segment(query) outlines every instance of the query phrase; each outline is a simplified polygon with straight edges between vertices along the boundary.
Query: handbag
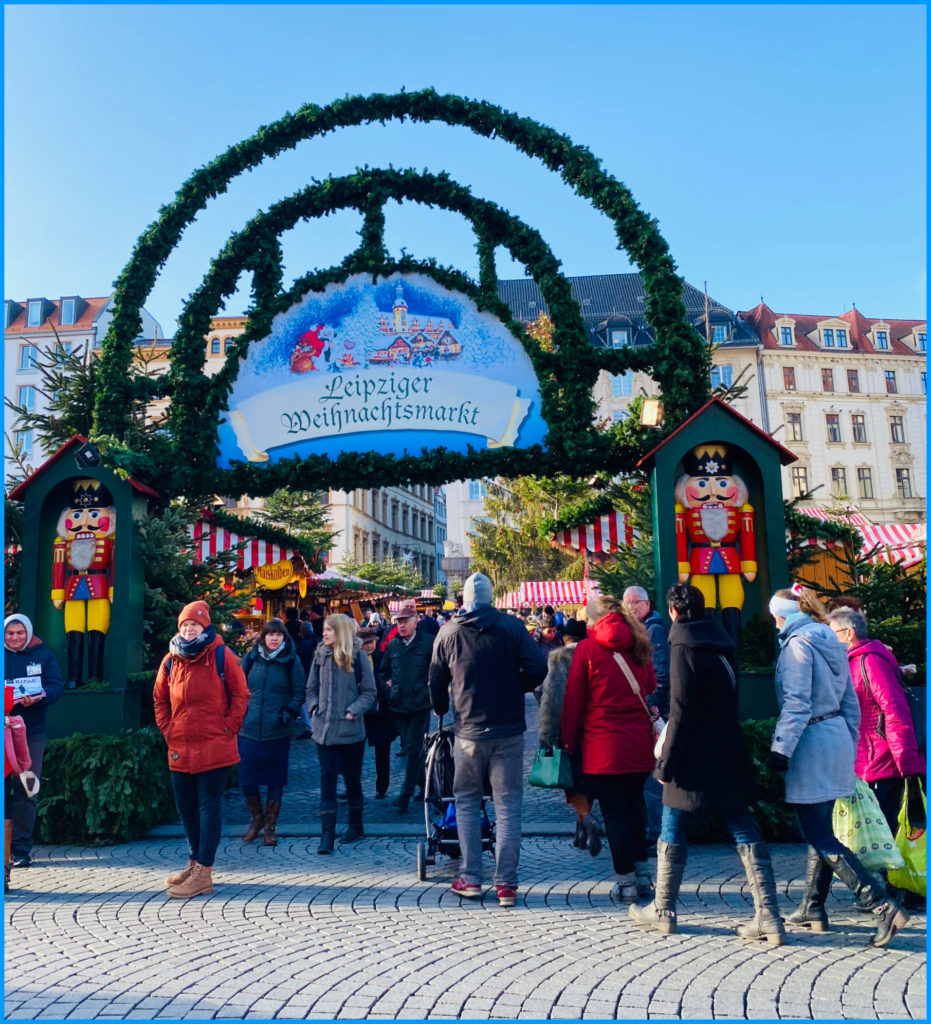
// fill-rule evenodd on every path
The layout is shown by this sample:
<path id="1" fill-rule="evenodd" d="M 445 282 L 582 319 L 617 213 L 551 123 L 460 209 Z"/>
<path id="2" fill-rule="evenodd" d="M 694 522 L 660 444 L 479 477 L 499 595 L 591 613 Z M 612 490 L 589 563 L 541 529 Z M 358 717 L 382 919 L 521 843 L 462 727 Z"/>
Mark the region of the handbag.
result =
<path id="1" fill-rule="evenodd" d="M 558 747 L 548 748 L 542 747 L 536 752 L 531 767 L 529 778 L 530 785 L 542 788 L 551 788 L 568 789 L 574 786 L 574 776 L 570 760 L 570 755 L 564 750 Z"/>
<path id="2" fill-rule="evenodd" d="M 654 742 L 654 756 L 658 758 L 657 748 L 661 753 L 666 722 L 659 716 L 654 717 L 642 696 L 639 685 L 630 668 L 622 656 L 616 652 L 612 655 L 627 679 L 634 693 L 640 701 L 650 721 L 652 734 Z"/>
<path id="3" fill-rule="evenodd" d="M 895 843 L 903 857 L 904 867 L 889 871 L 887 876 L 890 884 L 925 897 L 927 893 L 926 880 L 926 822 L 927 806 L 925 792 L 919 779 L 906 779 L 903 799 L 898 818 L 898 828 L 895 838 Z M 923 827 L 912 829 L 909 819 L 909 783 L 917 784 L 924 813 Z"/>
<path id="4" fill-rule="evenodd" d="M 839 798 L 835 801 L 833 813 L 833 830 L 836 838 L 854 854 L 867 870 L 874 871 L 904 867 L 904 859 L 894 839 L 874 793 L 866 782 L 857 778 L 853 796 Z"/>

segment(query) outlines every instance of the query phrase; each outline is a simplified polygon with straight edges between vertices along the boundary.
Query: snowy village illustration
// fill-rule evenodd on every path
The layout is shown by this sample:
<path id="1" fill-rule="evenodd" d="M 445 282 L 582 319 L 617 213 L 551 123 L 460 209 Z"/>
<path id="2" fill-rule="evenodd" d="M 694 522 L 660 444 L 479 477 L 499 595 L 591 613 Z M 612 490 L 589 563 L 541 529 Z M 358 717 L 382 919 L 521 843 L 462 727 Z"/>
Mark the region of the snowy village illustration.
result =
<path id="1" fill-rule="evenodd" d="M 430 366 L 436 360 L 447 362 L 456 358 L 462 353 L 462 346 L 453 334 L 455 329 L 451 320 L 444 317 L 419 316 L 410 313 L 404 295 L 403 283 L 398 282 L 395 300 L 389 315 L 387 311 L 379 312 L 375 328 L 378 336 L 391 343 L 375 350 L 367 360 L 367 365 L 376 366 L 410 365 L 417 368 Z M 343 354 L 334 360 L 331 355 L 336 332 L 325 324 L 317 324 L 300 336 L 290 357 L 290 371 L 299 374 L 318 371 L 324 368 L 337 372 L 364 366 L 356 358 L 356 343 L 351 339 L 342 339 Z"/>

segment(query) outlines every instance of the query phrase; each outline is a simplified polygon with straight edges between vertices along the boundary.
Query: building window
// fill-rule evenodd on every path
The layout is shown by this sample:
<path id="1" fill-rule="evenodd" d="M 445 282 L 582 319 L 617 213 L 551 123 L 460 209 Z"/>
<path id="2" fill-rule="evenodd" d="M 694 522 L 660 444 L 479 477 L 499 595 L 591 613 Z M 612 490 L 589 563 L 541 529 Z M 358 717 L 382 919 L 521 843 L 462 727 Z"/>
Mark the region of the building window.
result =
<path id="1" fill-rule="evenodd" d="M 836 344 L 838 348 L 847 348 L 847 331 L 844 329 L 837 329 L 835 333 L 836 337 Z"/>
<path id="2" fill-rule="evenodd" d="M 822 329 L 823 346 L 826 348 L 833 348 L 835 343 L 834 338 L 834 333 L 833 329 Z"/>
<path id="3" fill-rule="evenodd" d="M 33 450 L 33 431 L 30 429 L 24 429 L 15 431 L 15 443 L 19 451 L 20 458 L 31 457 Z"/>
<path id="4" fill-rule="evenodd" d="M 860 499 L 865 500 L 873 500 L 873 491 L 872 472 L 870 468 L 866 467 L 862 467 L 857 469 L 858 486 Z"/>
<path id="5" fill-rule="evenodd" d="M 795 372 L 794 367 L 783 367 L 783 378 L 784 390 L 791 391 L 795 391 L 796 387 Z"/>
<path id="6" fill-rule="evenodd" d="M 474 501 L 482 500 L 486 492 L 483 484 L 481 481 L 471 480 L 469 482 L 469 500 Z"/>
<path id="7" fill-rule="evenodd" d="M 27 311 L 27 318 L 26 327 L 39 327 L 42 323 L 42 319 L 44 300 L 33 300 L 28 302 Z"/>
<path id="8" fill-rule="evenodd" d="M 58 342 L 55 347 L 55 356 L 56 364 L 59 368 L 65 365 L 68 357 L 70 357 L 72 350 L 72 343 L 70 342 Z"/>
<path id="9" fill-rule="evenodd" d="M 808 472 L 806 467 L 794 467 L 791 472 L 792 486 L 793 497 L 802 497 L 808 494 Z"/>
<path id="10" fill-rule="evenodd" d="M 858 370 L 854 369 L 847 369 L 847 381 L 848 391 L 851 393 L 860 393 L 859 375 Z"/>
<path id="11" fill-rule="evenodd" d="M 927 375 L 924 371 L 920 373 L 920 384 L 921 394 L 926 395 L 927 393 L 927 384 L 926 379 Z"/>
<path id="12" fill-rule="evenodd" d="M 926 342 L 926 332 L 917 332 L 917 349 L 922 352 L 927 351 Z"/>
<path id="13" fill-rule="evenodd" d="M 397 530 L 398 528 L 398 507 L 397 503 L 392 503 L 391 514 L 391 525 L 392 529 Z"/>
<path id="14" fill-rule="evenodd" d="M 36 346 L 32 345 L 24 345 L 20 347 L 19 366 L 19 370 L 31 370 L 37 368 L 38 350 Z"/>
<path id="15" fill-rule="evenodd" d="M 36 387 L 29 385 L 27 386 L 19 386 L 17 390 L 17 405 L 24 408 L 29 412 L 35 411 L 36 399 Z"/>
<path id="16" fill-rule="evenodd" d="M 632 396 L 633 380 L 633 371 L 626 371 L 625 373 L 617 375 L 610 376 L 612 395 L 615 397 L 628 396 Z"/>
<path id="17" fill-rule="evenodd" d="M 226 338 L 224 341 L 224 353 L 228 354 L 232 347 L 234 339 L 232 338 Z"/>
<path id="18" fill-rule="evenodd" d="M 728 330 L 727 325 L 721 324 L 712 325 L 711 338 L 713 344 L 723 344 L 727 339 Z"/>
<path id="19" fill-rule="evenodd" d="M 886 392 L 890 394 L 894 394 L 898 393 L 896 375 L 896 371 L 892 370 L 884 371 Z"/>
<path id="20" fill-rule="evenodd" d="M 786 417 L 787 433 L 787 440 L 799 442 L 804 440 L 802 425 L 802 413 L 788 413 Z"/>
<path id="21" fill-rule="evenodd" d="M 629 417 L 629 410 L 614 410 L 612 413 L 612 423 L 618 423 L 622 422 Z"/>
<path id="22" fill-rule="evenodd" d="M 840 415 L 836 413 L 828 413 L 826 416 L 827 439 L 829 443 L 841 443 Z"/>
<path id="23" fill-rule="evenodd" d="M 846 469 L 843 467 L 832 467 L 830 471 L 831 479 L 831 492 L 834 497 L 847 496 L 847 486 Z"/>
<path id="24" fill-rule="evenodd" d="M 851 414 L 853 442 L 859 444 L 868 444 L 865 418 L 865 414 Z"/>
<path id="25" fill-rule="evenodd" d="M 896 468 L 896 485 L 900 498 L 905 499 L 912 498 L 913 496 L 910 474 L 910 470 L 906 468 Z"/>
<path id="26" fill-rule="evenodd" d="M 890 424 L 891 442 L 899 444 L 905 443 L 904 416 L 894 415 L 890 417 Z"/>
<path id="27" fill-rule="evenodd" d="M 888 350 L 889 348 L 888 333 L 885 331 L 876 331 L 876 348 L 879 350 Z"/>
<path id="28" fill-rule="evenodd" d="M 622 348 L 628 345 L 630 336 L 628 329 L 611 329 L 610 334 L 611 348 Z"/>
<path id="29" fill-rule="evenodd" d="M 731 387 L 733 383 L 733 366 L 728 364 L 717 366 L 713 366 L 711 370 L 711 385 L 712 389 L 725 388 Z"/>
<path id="30" fill-rule="evenodd" d="M 780 327 L 780 345 L 789 347 L 793 345 L 793 333 L 791 328 L 787 327 Z"/>
<path id="31" fill-rule="evenodd" d="M 75 322 L 76 300 L 72 298 L 61 299 L 60 308 L 60 325 L 73 325 Z"/>
<path id="32" fill-rule="evenodd" d="M 210 346 L 211 354 L 219 354 L 221 349 L 220 347 L 221 343 L 219 338 L 216 337 L 211 340 Z"/>
<path id="33" fill-rule="evenodd" d="M 822 368 L 821 372 L 822 380 L 822 387 L 824 392 L 834 392 L 833 368 Z"/>

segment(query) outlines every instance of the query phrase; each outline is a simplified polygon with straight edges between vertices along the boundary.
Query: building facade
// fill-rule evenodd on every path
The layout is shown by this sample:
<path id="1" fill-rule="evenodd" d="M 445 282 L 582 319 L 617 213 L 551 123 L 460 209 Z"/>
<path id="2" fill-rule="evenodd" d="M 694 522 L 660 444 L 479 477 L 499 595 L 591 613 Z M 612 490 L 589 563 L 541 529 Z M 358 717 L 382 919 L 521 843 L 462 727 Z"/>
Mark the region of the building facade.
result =
<path id="1" fill-rule="evenodd" d="M 44 297 L 5 301 L 4 412 L 5 456 L 9 459 L 16 445 L 26 466 L 34 468 L 52 453 L 45 450 L 32 431 L 19 425 L 17 414 L 9 407 L 10 403 L 40 414 L 48 410 L 48 398 L 43 392 L 39 364 L 47 364 L 57 351 L 59 341 L 66 354 L 99 352 L 112 317 L 112 296 L 85 298 L 73 294 L 53 300 Z M 143 308 L 141 333 L 137 343 L 140 347 L 167 345 L 158 322 Z"/>
<path id="2" fill-rule="evenodd" d="M 762 302 L 752 310 L 738 314 L 760 338 L 760 377 L 764 380 L 768 421 L 764 428 L 799 457 L 797 462 L 783 469 L 784 495 L 792 497 L 814 491 L 812 502 L 821 505 L 853 503 L 873 523 L 913 523 L 926 521 L 927 476 L 926 469 L 927 400 L 926 381 L 926 321 L 869 319 L 855 309 L 833 316 L 778 314 Z"/>

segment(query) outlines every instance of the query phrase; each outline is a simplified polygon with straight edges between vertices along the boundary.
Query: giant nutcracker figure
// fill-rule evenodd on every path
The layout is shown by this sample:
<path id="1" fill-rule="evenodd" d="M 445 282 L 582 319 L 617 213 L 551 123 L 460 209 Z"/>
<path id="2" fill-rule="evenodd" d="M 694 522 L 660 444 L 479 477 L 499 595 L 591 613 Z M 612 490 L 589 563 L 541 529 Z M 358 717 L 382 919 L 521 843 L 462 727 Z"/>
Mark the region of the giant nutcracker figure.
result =
<path id="1" fill-rule="evenodd" d="M 88 678 L 103 679 L 104 638 L 109 628 L 111 603 L 113 598 L 112 573 L 115 527 L 115 510 L 109 492 L 95 479 L 80 479 L 74 482 L 71 505 L 63 510 L 58 521 L 54 552 L 51 600 L 56 609 L 64 609 L 64 621 L 67 640 L 67 686 L 73 688 L 83 685 L 84 634 L 88 636 Z"/>
<path id="2" fill-rule="evenodd" d="M 721 607 L 722 626 L 740 644 L 740 613 L 745 598 L 741 577 L 751 583 L 756 577 L 757 569 L 753 507 L 747 502 L 748 490 L 742 478 L 734 474 L 731 458 L 725 445 L 718 443 L 708 443 L 696 447 L 683 458 L 684 473 L 675 485 L 675 509 L 678 573 L 680 582 L 689 582 L 701 591 L 708 608 Z"/>

